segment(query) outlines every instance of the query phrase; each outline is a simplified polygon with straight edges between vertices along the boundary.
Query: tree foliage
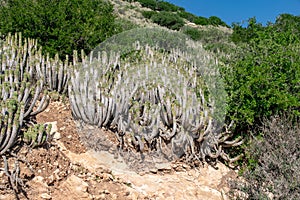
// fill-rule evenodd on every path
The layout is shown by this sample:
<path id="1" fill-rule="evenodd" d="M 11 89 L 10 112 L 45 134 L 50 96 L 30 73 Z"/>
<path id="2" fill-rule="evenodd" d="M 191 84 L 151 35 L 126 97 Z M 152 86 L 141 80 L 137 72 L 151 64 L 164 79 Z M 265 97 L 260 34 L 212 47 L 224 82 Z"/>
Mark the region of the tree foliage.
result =
<path id="1" fill-rule="evenodd" d="M 167 11 L 171 12 L 184 11 L 185 9 L 181 7 L 180 7 L 168 2 L 160 0 L 133 0 L 138 2 L 144 7 L 146 7 L 151 9 L 155 11 Z"/>
<path id="2" fill-rule="evenodd" d="M 115 23 L 115 17 L 113 14 L 113 7 L 112 5 L 101 0 L 95 0 L 91 1 L 85 0 L 38 0 L 4 0 L 0 6 L 0 32 L 5 35 L 8 33 L 22 32 L 23 36 L 38 39 L 39 43 L 43 46 L 43 50 L 50 53 L 52 57 L 56 52 L 62 57 L 68 54 L 72 56 L 73 50 L 83 49 L 88 52 L 105 39 L 120 31 L 120 29 Z"/>
<path id="3" fill-rule="evenodd" d="M 183 27 L 185 23 L 184 22 L 182 18 L 177 15 L 170 12 L 164 11 L 159 12 L 153 11 L 144 11 L 143 14 L 144 17 L 151 19 L 151 21 L 161 26 L 163 26 L 173 30 L 178 30 L 182 27 Z"/>
<path id="4" fill-rule="evenodd" d="M 299 27 L 300 17 L 296 17 L 289 15 L 281 15 L 275 23 L 264 27 L 259 24 L 254 20 L 250 20 L 248 27 L 244 28 L 240 26 L 234 28 L 234 36 L 238 45 L 234 54 L 228 63 L 231 66 L 224 69 L 229 95 L 229 114 L 230 118 L 236 120 L 240 129 L 246 129 L 255 125 L 259 124 L 262 118 L 277 114 L 282 111 L 289 109 L 295 114 L 299 116 L 300 100 L 300 59 L 299 55 L 300 51 L 300 40 Z"/>

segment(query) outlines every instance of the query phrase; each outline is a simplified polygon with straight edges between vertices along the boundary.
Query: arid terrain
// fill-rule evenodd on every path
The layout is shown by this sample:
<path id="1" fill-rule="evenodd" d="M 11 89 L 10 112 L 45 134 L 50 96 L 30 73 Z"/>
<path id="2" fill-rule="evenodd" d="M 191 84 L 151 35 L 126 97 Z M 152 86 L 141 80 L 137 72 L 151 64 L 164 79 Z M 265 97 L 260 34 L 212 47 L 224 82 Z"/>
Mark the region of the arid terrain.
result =
<path id="1" fill-rule="evenodd" d="M 143 165 L 125 162 L 122 156 L 116 154 L 114 150 L 117 146 L 117 142 L 112 132 L 90 126 L 86 131 L 80 132 L 79 123 L 74 121 L 68 104 L 61 101 L 53 101 L 45 111 L 38 115 L 36 119 L 38 123 L 51 123 L 53 138 L 52 142 L 41 147 L 32 149 L 24 146 L 20 149 L 18 154 L 19 158 L 28 162 L 20 162 L 20 177 L 24 180 L 25 190 L 19 194 L 19 199 L 62 199 L 66 200 L 81 199 L 159 199 L 163 200 L 168 199 L 187 199 L 191 200 L 206 199 L 217 200 L 228 199 L 226 193 L 228 190 L 227 181 L 236 177 L 236 172 L 228 168 L 220 162 L 213 167 L 207 164 L 197 166 L 193 168 L 181 161 L 175 161 L 168 163 L 158 163 L 149 168 L 145 169 L 134 170 L 136 166 L 141 166 Z M 101 137 L 101 141 L 107 141 L 107 149 L 88 148 L 81 142 L 80 135 L 85 134 L 89 134 L 88 129 L 92 133 L 94 132 Z M 15 199 L 14 191 L 10 190 L 6 175 L 1 171 L 0 175 L 1 179 L 0 199 L 3 200 Z M 9 165 L 13 168 L 13 158 L 9 158 Z"/>

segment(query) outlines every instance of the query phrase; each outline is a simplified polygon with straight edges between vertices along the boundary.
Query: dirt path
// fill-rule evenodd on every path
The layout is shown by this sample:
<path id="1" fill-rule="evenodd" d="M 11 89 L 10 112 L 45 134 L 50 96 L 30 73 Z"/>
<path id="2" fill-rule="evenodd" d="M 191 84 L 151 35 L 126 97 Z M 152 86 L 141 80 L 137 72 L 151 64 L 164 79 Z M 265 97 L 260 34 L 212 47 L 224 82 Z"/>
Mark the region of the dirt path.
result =
<path id="1" fill-rule="evenodd" d="M 81 199 L 155 199 L 159 200 L 172 199 L 176 200 L 187 199 L 191 200 L 208 199 L 217 200 L 228 199 L 225 194 L 228 189 L 225 181 L 236 176 L 236 173 L 219 162 L 216 169 L 208 165 L 192 169 L 187 165 L 181 162 L 164 163 L 155 165 L 155 168 L 137 172 L 132 170 L 132 166 L 128 165 L 122 158 L 109 151 L 100 151 L 88 150 L 80 141 L 76 124 L 72 118 L 69 106 L 61 102 L 52 102 L 46 111 L 37 116 L 37 122 L 42 123 L 53 123 L 54 139 L 51 144 L 43 148 L 31 149 L 24 147 L 19 151 L 19 156 L 27 160 L 31 166 L 32 170 L 25 163 L 21 163 L 21 177 L 26 180 L 26 194 L 29 199 L 62 199 L 66 200 Z M 5 199 L 15 199 L 13 194 L 9 189 L 0 190 L 0 200 Z M 1 185 L 7 186 L 7 181 L 4 174 L 0 174 Z M 97 130 L 102 131 L 108 138 L 110 133 L 103 130 Z M 20 194 L 20 199 L 26 199 L 24 195 Z"/>

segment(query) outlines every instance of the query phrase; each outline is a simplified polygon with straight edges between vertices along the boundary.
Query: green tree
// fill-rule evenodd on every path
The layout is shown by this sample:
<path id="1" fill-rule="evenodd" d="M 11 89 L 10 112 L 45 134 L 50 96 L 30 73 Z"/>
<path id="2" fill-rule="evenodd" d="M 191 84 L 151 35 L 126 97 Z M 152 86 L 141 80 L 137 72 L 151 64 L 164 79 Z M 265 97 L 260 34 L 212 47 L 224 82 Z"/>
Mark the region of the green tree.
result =
<path id="1" fill-rule="evenodd" d="M 257 31 L 262 31 L 264 28 L 261 23 L 257 23 L 257 21 L 255 17 L 254 18 L 250 18 L 248 21 L 248 23 L 247 27 L 243 27 L 241 24 L 235 23 L 232 25 L 233 33 L 231 37 L 233 42 L 237 43 L 242 42 L 248 42 L 252 39 L 258 37 L 257 33 L 259 32 Z"/>
<path id="2" fill-rule="evenodd" d="M 116 25 L 115 21 L 115 17 L 113 13 L 113 6 L 110 4 L 101 0 L 37 0 L 4 0 L 0 6 L 0 32 L 5 35 L 8 33 L 22 32 L 24 37 L 36 38 L 43 47 L 43 52 L 48 52 L 53 56 L 56 52 L 62 57 L 68 54 L 72 55 L 73 50 L 77 50 L 84 49 L 87 54 L 92 49 L 98 44 L 114 34 L 121 31 L 119 26 Z"/>
<path id="3" fill-rule="evenodd" d="M 290 110 L 294 115 L 299 115 L 300 101 L 300 59 L 299 55 L 300 49 L 300 35 L 295 33 L 296 28 L 299 24 L 300 18 L 297 17 L 287 23 L 280 23 L 270 24 L 264 27 L 254 21 L 250 21 L 249 26 L 242 31 L 240 36 L 244 35 L 248 37 L 243 43 L 238 44 L 235 52 L 228 63 L 230 67 L 226 67 L 224 71 L 228 88 L 227 89 L 229 96 L 229 114 L 230 118 L 236 120 L 239 128 L 243 130 L 256 127 L 261 124 L 261 120 L 277 114 L 283 111 Z"/>

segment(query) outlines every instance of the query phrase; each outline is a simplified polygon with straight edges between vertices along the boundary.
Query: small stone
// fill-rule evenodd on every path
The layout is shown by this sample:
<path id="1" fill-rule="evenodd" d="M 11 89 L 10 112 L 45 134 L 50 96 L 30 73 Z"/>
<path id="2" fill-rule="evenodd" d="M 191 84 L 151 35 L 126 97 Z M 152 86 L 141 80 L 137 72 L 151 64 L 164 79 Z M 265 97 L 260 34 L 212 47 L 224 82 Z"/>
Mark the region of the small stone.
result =
<path id="1" fill-rule="evenodd" d="M 113 180 L 113 178 L 111 174 L 103 173 L 102 179 L 105 181 L 108 181 L 106 182 Z"/>
<path id="2" fill-rule="evenodd" d="M 107 190 L 104 190 L 100 193 L 105 194 L 109 194 L 111 193 Z"/>
<path id="3" fill-rule="evenodd" d="M 151 170 L 150 168 L 150 172 L 156 174 L 158 170 L 156 168 L 152 168 Z"/>
<path id="4" fill-rule="evenodd" d="M 40 195 L 42 199 L 46 199 L 51 200 L 52 198 L 49 194 L 45 193 L 44 193 Z"/>
<path id="5" fill-rule="evenodd" d="M 33 179 L 33 181 L 43 183 L 44 182 L 44 178 L 41 176 L 35 176 Z"/>
<path id="6" fill-rule="evenodd" d="M 154 165 L 156 166 L 155 167 L 159 170 L 171 170 L 172 169 L 169 163 L 158 163 Z"/>
<path id="7" fill-rule="evenodd" d="M 0 178 L 4 177 L 5 173 L 4 171 L 0 171 Z"/>
<path id="8" fill-rule="evenodd" d="M 57 133 L 58 128 L 57 127 L 57 121 L 52 121 L 54 122 L 46 122 L 45 125 L 47 125 L 51 124 L 52 127 L 51 128 L 50 135 L 53 135 L 56 131 Z"/>
<path id="9" fill-rule="evenodd" d="M 111 194 L 111 199 L 113 200 L 117 200 L 118 199 L 118 195 L 116 194 Z"/>
<path id="10" fill-rule="evenodd" d="M 184 164 L 181 166 L 185 169 L 188 169 L 190 167 L 188 165 Z"/>
<path id="11" fill-rule="evenodd" d="M 57 140 L 61 139 L 61 134 L 59 132 L 55 132 L 53 136 L 53 139 Z"/>
<path id="12" fill-rule="evenodd" d="M 147 173 L 143 171 L 139 172 L 140 177 L 141 176 L 143 176 Z"/>
<path id="13" fill-rule="evenodd" d="M 98 200 L 105 200 L 106 199 L 106 195 L 105 194 L 101 194 L 99 195 L 95 195 L 94 194 L 93 199 Z"/>

